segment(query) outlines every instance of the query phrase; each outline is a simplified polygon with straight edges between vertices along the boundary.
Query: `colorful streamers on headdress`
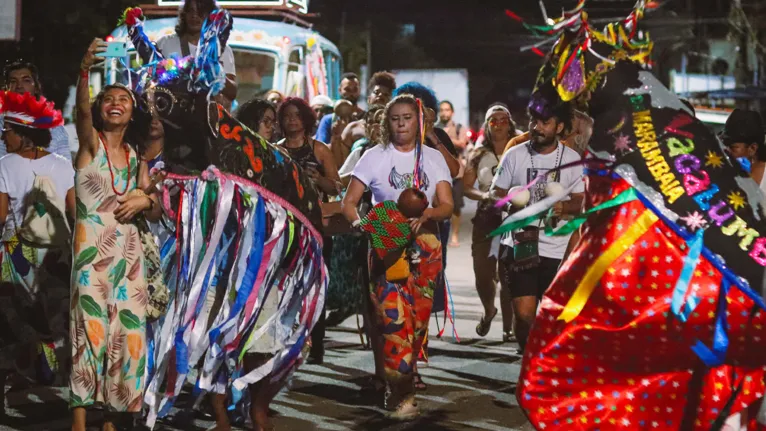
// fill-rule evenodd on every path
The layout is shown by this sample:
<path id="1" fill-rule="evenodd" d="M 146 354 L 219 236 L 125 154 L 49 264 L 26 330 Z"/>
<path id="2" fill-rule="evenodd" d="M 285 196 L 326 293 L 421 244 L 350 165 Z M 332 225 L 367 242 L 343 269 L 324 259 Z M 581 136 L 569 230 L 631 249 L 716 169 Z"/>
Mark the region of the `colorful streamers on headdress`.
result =
<path id="1" fill-rule="evenodd" d="M 225 86 L 226 78 L 220 60 L 222 54 L 232 28 L 232 18 L 230 13 L 223 9 L 217 9 L 210 14 L 203 25 L 199 42 L 197 54 L 194 60 L 194 66 L 191 73 L 190 90 L 202 93 L 206 92 L 211 96 L 217 95 Z"/>
<path id="2" fill-rule="evenodd" d="M 0 114 L 4 114 L 4 121 L 8 123 L 38 129 L 49 129 L 63 125 L 63 119 L 61 111 L 55 109 L 53 103 L 48 101 L 43 97 L 37 98 L 30 93 L 25 93 L 21 94 L 8 91 L 0 92 Z"/>
<path id="3" fill-rule="evenodd" d="M 537 35 L 549 37 L 541 42 L 522 48 L 522 51 L 532 51 L 544 57 L 541 47 L 550 44 L 554 45 L 550 61 L 551 65 L 539 76 L 537 84 L 538 88 L 544 81 L 550 81 L 556 89 L 562 101 L 569 102 L 591 87 L 620 60 L 628 60 L 647 65 L 653 44 L 649 39 L 648 35 L 637 31 L 637 21 L 643 17 L 646 1 L 639 0 L 631 14 L 621 22 L 608 24 L 601 33 L 589 25 L 588 16 L 584 8 L 586 0 L 580 0 L 575 8 L 564 12 L 561 18 L 555 19 L 551 25 L 534 25 L 526 23 L 521 17 L 511 11 L 506 11 L 506 15 Z M 585 51 L 604 61 L 593 71 L 589 72 L 585 70 Z M 593 42 L 606 44 L 614 49 L 607 59 L 593 49 Z M 570 43 L 573 38 L 576 42 Z"/>

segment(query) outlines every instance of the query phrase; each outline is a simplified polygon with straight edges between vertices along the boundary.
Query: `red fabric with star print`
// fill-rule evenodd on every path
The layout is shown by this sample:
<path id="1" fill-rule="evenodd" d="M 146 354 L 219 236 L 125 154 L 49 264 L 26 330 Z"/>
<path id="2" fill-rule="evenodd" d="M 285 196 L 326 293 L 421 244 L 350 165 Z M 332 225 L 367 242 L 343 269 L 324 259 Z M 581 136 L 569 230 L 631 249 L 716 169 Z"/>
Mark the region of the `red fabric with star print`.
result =
<path id="1" fill-rule="evenodd" d="M 756 410 L 764 392 L 764 371 L 766 343 L 766 312 L 753 310 L 753 303 L 733 286 L 728 295 L 729 348 L 724 366 L 706 370 L 690 347 L 699 339 L 711 347 L 721 273 L 702 257 L 690 282 L 690 289 L 702 298 L 700 303 L 684 324 L 670 310 L 671 298 L 688 248 L 685 242 L 660 220 L 609 266 L 580 314 L 570 324 L 557 320 L 589 266 L 617 239 L 646 208 L 639 200 L 620 207 L 600 212 L 587 221 L 582 239 L 543 298 L 524 354 L 517 398 L 537 430 L 677 430 L 682 429 L 709 430 L 738 385 L 743 385 L 730 410 L 731 415 L 753 405 Z M 597 205 L 630 187 L 626 182 L 592 176 L 588 178 L 589 205 Z M 749 430 L 758 429 L 752 412 L 749 417 Z"/>

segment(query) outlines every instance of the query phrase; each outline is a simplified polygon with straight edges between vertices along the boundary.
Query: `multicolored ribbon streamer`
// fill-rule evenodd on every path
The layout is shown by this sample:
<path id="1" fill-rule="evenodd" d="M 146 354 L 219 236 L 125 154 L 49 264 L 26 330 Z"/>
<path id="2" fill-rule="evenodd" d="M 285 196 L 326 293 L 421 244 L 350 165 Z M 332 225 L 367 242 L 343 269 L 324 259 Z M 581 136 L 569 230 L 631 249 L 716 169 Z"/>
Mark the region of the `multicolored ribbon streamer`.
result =
<path id="1" fill-rule="evenodd" d="M 577 216 L 568 222 L 563 226 L 554 231 L 552 226 L 546 226 L 545 231 L 548 236 L 560 236 L 569 235 L 580 227 L 587 219 L 590 215 L 602 210 L 611 208 L 623 205 L 637 199 L 637 196 L 635 188 L 630 188 L 621 193 L 616 197 L 593 208 Z"/>
<path id="2" fill-rule="evenodd" d="M 575 319 L 583 309 L 593 291 L 604 274 L 612 264 L 615 261 L 627 251 L 633 243 L 634 243 L 652 227 L 659 219 L 653 211 L 647 209 L 639 216 L 626 232 L 619 237 L 594 263 L 590 266 L 572 295 L 558 319 L 568 323 Z"/>
<path id="3" fill-rule="evenodd" d="M 671 307 L 673 314 L 680 318 L 681 322 L 686 322 L 689 315 L 699 303 L 699 299 L 694 292 L 690 292 L 690 297 L 682 314 L 681 309 L 687 295 L 689 284 L 700 259 L 703 246 L 703 241 L 704 229 L 699 229 L 691 240 L 687 242 L 688 254 L 685 256 L 682 270 L 676 284 L 672 298 Z"/>
<path id="4" fill-rule="evenodd" d="M 722 281 L 719 291 L 716 317 L 712 349 L 700 341 L 693 345 L 692 349 L 705 364 L 708 367 L 712 368 L 721 365 L 725 362 L 726 352 L 729 346 L 728 331 L 728 325 L 726 319 L 726 313 L 727 296 L 729 291 L 730 285 L 724 281 Z"/>

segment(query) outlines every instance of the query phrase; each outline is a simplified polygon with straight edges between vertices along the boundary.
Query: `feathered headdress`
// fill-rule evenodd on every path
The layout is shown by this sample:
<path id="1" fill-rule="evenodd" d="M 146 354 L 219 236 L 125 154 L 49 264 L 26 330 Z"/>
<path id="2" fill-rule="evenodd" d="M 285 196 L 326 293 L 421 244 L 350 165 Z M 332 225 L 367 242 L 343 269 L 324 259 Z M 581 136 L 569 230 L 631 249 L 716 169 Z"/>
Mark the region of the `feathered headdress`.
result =
<path id="1" fill-rule="evenodd" d="M 55 109 L 53 103 L 48 101 L 43 97 L 37 98 L 33 95 L 29 93 L 21 94 L 9 91 L 0 92 L 0 114 L 4 115 L 4 122 L 32 128 L 43 129 L 49 129 L 63 125 L 63 119 L 61 111 Z"/>

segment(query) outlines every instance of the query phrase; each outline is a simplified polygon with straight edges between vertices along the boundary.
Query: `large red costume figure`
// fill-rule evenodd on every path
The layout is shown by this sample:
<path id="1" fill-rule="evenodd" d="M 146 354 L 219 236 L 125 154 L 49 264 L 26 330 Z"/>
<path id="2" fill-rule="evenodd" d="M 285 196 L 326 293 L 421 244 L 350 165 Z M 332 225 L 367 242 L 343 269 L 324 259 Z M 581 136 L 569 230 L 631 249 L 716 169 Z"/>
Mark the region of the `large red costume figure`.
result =
<path id="1" fill-rule="evenodd" d="M 533 104 L 572 103 L 584 95 L 595 124 L 589 153 L 596 160 L 586 174 L 588 219 L 582 226 L 582 238 L 543 298 L 524 355 L 516 397 L 537 430 L 717 430 L 732 415 L 740 414 L 750 430 L 760 429 L 755 419 L 764 391 L 766 316 L 762 294 L 766 233 L 761 195 L 755 183 L 723 151 L 715 136 L 645 69 L 652 46 L 647 36 L 636 29 L 644 10 L 642 1 L 625 21 L 608 26 L 602 33 L 589 28 L 582 1 L 575 10 L 568 12 L 554 26 L 533 28 L 544 33 L 562 32 L 540 74 L 535 94 L 551 94 L 542 90 L 555 88 L 556 101 L 533 96 Z M 508 218 L 506 224 L 530 215 L 523 213 Z"/>

